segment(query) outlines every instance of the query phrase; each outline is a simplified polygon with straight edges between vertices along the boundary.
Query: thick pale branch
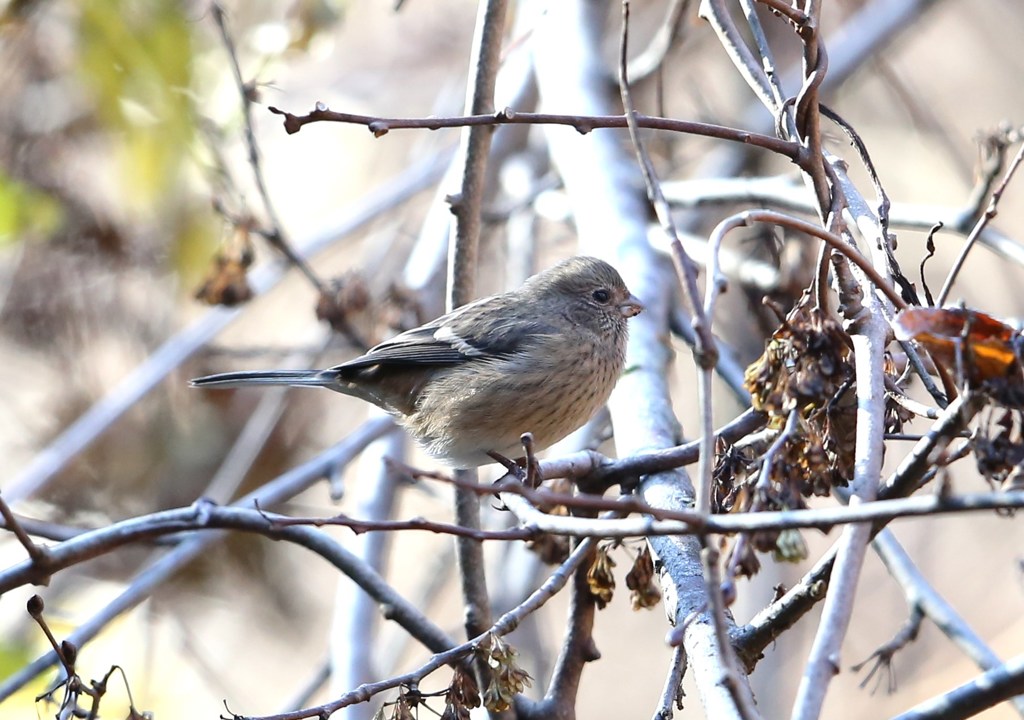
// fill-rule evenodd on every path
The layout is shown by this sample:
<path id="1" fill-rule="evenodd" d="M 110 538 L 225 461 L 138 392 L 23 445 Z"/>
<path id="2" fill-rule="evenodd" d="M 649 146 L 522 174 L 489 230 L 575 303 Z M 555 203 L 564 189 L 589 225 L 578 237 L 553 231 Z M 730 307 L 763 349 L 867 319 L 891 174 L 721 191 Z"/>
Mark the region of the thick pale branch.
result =
<path id="1" fill-rule="evenodd" d="M 646 229 L 647 201 L 638 188 L 640 178 L 634 161 L 611 132 L 575 137 L 558 127 L 546 127 L 552 157 L 565 182 L 579 233 L 581 251 L 611 260 L 647 309 L 631 322 L 626 374 L 621 378 L 609 404 L 615 429 L 616 448 L 622 456 L 678 445 L 680 430 L 670 405 L 666 374 L 670 352 L 664 343 L 671 307 L 671 275 L 648 243 Z M 545 105 L 557 104 L 595 117 L 613 110 L 607 96 L 601 52 L 605 7 L 581 0 L 553 4 L 535 35 L 538 80 Z M 662 585 L 674 599 L 670 612 L 674 622 L 681 623 L 694 610 L 700 618 L 690 624 L 684 640 L 707 713 L 719 719 L 739 716 L 730 692 L 718 683 L 727 665 L 718 650 L 710 617 L 699 609 L 706 606 L 706 593 L 701 566 L 699 543 L 695 539 L 663 540 L 652 538 L 651 547 L 662 563 Z M 683 473 L 678 471 L 645 477 L 638 491 L 653 506 L 681 510 L 693 497 L 692 487 Z"/>

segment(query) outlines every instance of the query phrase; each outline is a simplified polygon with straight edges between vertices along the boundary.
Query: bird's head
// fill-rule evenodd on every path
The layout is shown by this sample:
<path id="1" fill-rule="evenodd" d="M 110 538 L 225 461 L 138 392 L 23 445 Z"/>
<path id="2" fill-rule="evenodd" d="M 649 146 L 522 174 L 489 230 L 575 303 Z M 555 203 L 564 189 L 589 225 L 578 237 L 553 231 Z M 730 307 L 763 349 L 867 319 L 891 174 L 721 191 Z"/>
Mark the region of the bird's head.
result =
<path id="1" fill-rule="evenodd" d="M 546 271 L 531 278 L 524 289 L 540 297 L 549 298 L 560 305 L 567 316 L 575 322 L 600 331 L 625 328 L 626 320 L 643 311 L 643 304 L 629 291 L 617 270 L 608 263 L 593 257 L 580 256 L 565 260 Z"/>

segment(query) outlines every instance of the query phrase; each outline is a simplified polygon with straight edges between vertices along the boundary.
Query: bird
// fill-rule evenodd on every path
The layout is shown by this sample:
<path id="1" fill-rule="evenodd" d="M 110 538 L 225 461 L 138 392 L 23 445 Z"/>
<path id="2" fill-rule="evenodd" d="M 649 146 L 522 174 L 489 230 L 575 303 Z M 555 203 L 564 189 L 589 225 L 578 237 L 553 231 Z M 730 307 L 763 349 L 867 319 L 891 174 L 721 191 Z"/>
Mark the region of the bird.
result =
<path id="1" fill-rule="evenodd" d="M 376 345 L 361 356 L 324 370 L 276 370 L 229 372 L 192 379 L 191 386 L 202 388 L 227 388 L 252 385 L 283 385 L 325 388 L 372 403 L 395 416 L 430 455 L 454 468 L 472 468 L 513 457 L 522 450 L 522 434 L 531 432 L 536 450 L 547 448 L 581 426 L 607 401 L 624 368 L 628 333 L 627 320 L 641 312 L 644 306 L 628 289 L 617 270 L 605 261 L 577 255 L 533 276 L 518 289 L 476 300 L 440 317 Z"/>

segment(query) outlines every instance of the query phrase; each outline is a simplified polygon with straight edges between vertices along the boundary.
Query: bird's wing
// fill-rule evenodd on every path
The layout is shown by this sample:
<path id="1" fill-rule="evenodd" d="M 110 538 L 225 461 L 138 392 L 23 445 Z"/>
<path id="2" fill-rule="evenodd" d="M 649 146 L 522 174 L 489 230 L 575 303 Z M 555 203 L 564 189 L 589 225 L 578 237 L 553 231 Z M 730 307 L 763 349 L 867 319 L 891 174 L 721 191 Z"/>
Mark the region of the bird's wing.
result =
<path id="1" fill-rule="evenodd" d="M 517 352 L 523 345 L 555 331 L 546 322 L 517 316 L 523 309 L 498 302 L 499 296 L 475 302 L 417 328 L 405 332 L 370 349 L 366 354 L 342 364 L 339 368 L 352 369 L 377 365 L 445 365 L 461 363 L 474 358 L 489 358 L 506 357 Z"/>

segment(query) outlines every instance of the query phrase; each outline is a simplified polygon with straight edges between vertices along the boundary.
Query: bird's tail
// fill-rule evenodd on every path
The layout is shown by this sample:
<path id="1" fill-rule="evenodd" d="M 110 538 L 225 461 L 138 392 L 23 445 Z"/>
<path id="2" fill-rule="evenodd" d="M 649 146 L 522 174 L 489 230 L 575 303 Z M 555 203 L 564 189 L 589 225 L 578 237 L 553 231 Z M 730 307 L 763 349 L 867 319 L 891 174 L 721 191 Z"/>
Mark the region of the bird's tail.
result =
<path id="1" fill-rule="evenodd" d="M 338 372 L 333 370 L 270 370 L 266 371 L 241 371 L 218 374 L 192 379 L 189 385 L 196 387 L 230 388 L 251 385 L 279 385 L 317 387 L 327 387 L 338 390 Z"/>

